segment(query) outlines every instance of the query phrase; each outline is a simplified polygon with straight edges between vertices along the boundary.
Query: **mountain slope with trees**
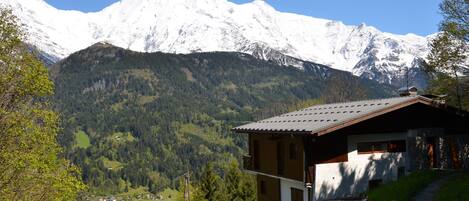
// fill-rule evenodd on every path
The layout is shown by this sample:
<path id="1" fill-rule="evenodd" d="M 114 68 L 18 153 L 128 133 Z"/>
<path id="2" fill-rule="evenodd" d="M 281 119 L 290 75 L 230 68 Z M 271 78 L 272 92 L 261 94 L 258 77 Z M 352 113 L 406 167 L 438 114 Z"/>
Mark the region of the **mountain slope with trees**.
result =
<path id="1" fill-rule="evenodd" d="M 63 130 L 60 141 L 67 151 L 67 156 L 82 168 L 84 181 L 91 186 L 91 192 L 98 194 L 104 194 L 124 192 L 132 188 L 145 187 L 151 192 L 156 193 L 169 186 L 175 187 L 177 178 L 188 170 L 192 171 L 196 180 L 202 176 L 200 172 L 208 162 L 214 162 L 214 166 L 221 169 L 243 154 L 246 143 L 243 136 L 231 134 L 230 129 L 234 126 L 291 110 L 309 103 L 383 97 L 391 95 L 394 89 L 369 80 L 356 77 L 347 72 L 338 71 L 321 65 L 306 62 L 303 70 L 257 59 L 247 54 L 220 52 L 186 54 L 146 53 L 133 52 L 104 43 L 98 43 L 63 60 L 51 68 L 56 86 L 55 104 L 57 110 L 61 112 Z"/>

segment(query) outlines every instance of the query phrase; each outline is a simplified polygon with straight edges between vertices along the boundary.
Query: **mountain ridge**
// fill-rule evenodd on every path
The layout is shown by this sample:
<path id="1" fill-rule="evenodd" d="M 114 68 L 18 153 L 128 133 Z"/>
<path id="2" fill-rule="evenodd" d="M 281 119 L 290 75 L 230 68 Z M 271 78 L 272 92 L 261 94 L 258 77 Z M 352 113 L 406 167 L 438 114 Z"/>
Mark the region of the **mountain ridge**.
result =
<path id="1" fill-rule="evenodd" d="M 346 25 L 341 22 L 317 18 L 290 13 L 279 12 L 265 2 L 258 0 L 243 4 L 235 4 L 225 0 L 165 0 L 149 1 L 125 0 L 117 2 L 97 12 L 87 13 L 76 11 L 65 11 L 56 9 L 41 0 L 6 0 L 0 4 L 12 6 L 14 12 L 25 26 L 30 38 L 31 43 L 47 54 L 59 58 L 63 58 L 72 53 L 100 41 L 105 41 L 117 46 L 140 52 L 151 52 L 160 51 L 170 53 L 182 53 L 224 51 L 241 52 L 256 55 L 260 58 L 271 58 L 275 56 L 259 54 L 258 49 L 271 49 L 266 54 L 271 52 L 326 65 L 384 83 L 393 84 L 393 77 L 401 77 L 412 67 L 413 60 L 424 58 L 428 52 L 428 42 L 432 36 L 423 37 L 413 34 L 399 35 L 382 32 L 364 24 L 357 26 Z"/>

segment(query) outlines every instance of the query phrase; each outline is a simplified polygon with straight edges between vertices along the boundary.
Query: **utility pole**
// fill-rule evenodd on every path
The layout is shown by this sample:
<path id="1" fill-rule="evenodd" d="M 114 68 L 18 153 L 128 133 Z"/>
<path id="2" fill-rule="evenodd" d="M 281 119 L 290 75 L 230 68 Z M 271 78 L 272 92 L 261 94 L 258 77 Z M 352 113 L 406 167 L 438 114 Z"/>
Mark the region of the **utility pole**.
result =
<path id="1" fill-rule="evenodd" d="M 187 171 L 185 175 L 184 173 L 185 184 L 184 199 L 184 201 L 190 201 L 190 188 L 189 190 L 190 186 L 190 171 L 188 171 L 188 173 Z"/>

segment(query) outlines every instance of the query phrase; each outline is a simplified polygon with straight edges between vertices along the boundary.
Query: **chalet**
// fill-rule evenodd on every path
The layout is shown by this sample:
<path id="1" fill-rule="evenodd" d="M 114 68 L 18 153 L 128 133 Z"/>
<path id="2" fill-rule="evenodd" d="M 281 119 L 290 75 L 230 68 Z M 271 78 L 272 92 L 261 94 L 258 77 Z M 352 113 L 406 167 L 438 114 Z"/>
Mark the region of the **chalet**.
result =
<path id="1" fill-rule="evenodd" d="M 404 97 L 318 105 L 234 128 L 234 132 L 249 134 L 249 155 L 244 157 L 244 166 L 245 170 L 256 175 L 259 201 L 305 201 L 338 199 L 355 197 L 383 182 L 394 180 L 415 170 L 429 168 L 469 168 L 469 113 L 448 106 L 441 102 L 422 96 L 413 95 Z"/>

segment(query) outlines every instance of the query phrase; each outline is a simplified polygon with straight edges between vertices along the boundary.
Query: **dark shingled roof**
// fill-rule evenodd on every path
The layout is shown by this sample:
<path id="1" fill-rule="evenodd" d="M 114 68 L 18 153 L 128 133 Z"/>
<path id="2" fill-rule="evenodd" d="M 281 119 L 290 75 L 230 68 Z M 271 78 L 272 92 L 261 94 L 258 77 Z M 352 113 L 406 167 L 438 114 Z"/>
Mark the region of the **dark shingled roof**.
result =
<path id="1" fill-rule="evenodd" d="M 393 98 L 359 101 L 320 105 L 318 105 L 292 112 L 255 122 L 233 128 L 233 131 L 241 133 L 269 132 L 276 133 L 286 132 L 291 133 L 305 133 L 322 135 L 333 131 L 380 115 L 392 111 L 417 103 L 423 103 L 429 105 L 434 103 L 431 99 L 421 96 L 409 96 L 405 97 L 397 97 Z"/>

